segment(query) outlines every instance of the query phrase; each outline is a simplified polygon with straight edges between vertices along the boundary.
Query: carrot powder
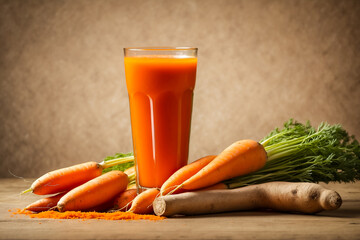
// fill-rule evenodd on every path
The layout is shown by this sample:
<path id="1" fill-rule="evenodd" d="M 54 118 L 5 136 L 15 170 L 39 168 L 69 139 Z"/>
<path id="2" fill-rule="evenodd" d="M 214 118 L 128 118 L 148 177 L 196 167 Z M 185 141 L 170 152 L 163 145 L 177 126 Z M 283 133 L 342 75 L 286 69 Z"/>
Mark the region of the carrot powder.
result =
<path id="1" fill-rule="evenodd" d="M 33 213 L 33 212 L 19 209 L 12 214 L 24 214 L 29 216 L 32 218 L 40 218 L 63 219 L 92 219 L 115 220 L 161 220 L 166 218 L 162 217 L 153 215 L 144 215 L 136 214 L 129 212 L 113 212 L 109 213 L 97 212 L 91 212 L 69 211 L 64 212 L 52 211 L 46 211 L 38 213 Z"/>

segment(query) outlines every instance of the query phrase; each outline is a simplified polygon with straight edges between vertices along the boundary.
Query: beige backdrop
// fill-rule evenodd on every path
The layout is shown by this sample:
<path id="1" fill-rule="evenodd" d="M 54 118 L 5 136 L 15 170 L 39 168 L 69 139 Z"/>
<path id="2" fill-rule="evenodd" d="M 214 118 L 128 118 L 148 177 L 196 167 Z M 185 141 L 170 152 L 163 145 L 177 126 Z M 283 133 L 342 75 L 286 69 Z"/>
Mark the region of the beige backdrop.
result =
<path id="1" fill-rule="evenodd" d="M 115 153 L 132 151 L 129 111 L 123 64 L 123 47 L 134 46 L 194 46 L 199 48 L 199 61 L 194 103 L 190 152 L 190 161 L 207 154 L 216 154 L 235 140 L 246 138 L 259 139 L 291 117 L 301 121 L 310 120 L 315 126 L 322 121 L 342 124 L 351 134 L 360 135 L 360 1 L 133 1 L 6 1 L 0 0 L 0 177 L 8 177 L 12 174 L 23 177 L 35 177 L 49 170 L 85 161 L 100 161 L 104 157 Z"/>

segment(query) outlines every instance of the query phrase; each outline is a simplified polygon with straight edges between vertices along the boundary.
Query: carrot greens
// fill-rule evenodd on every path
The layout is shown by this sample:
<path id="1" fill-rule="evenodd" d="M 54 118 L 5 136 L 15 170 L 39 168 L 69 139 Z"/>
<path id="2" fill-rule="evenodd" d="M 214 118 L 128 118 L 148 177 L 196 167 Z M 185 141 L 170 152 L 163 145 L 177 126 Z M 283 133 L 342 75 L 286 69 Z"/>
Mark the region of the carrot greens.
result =
<path id="1" fill-rule="evenodd" d="M 309 122 L 302 124 L 291 119 L 285 123 L 283 129 L 276 129 L 259 142 L 264 146 L 268 156 L 267 162 L 263 168 L 253 173 L 243 176 L 231 179 L 223 182 L 230 188 L 235 188 L 248 185 L 276 181 L 301 182 L 352 182 L 356 180 L 360 180 L 360 145 L 354 136 L 350 136 L 344 128 L 339 124 L 333 125 L 326 123 L 322 123 L 316 128 L 312 127 Z"/>
<path id="2" fill-rule="evenodd" d="M 110 166 L 110 163 L 112 166 L 112 162 L 116 163 L 119 162 L 123 162 L 121 163 L 116 165 L 109 167 L 103 169 L 103 173 L 104 173 L 115 170 L 124 171 L 129 168 L 133 166 L 134 166 L 134 157 L 133 153 L 117 153 L 113 156 L 109 156 L 105 158 L 103 162 L 105 165 L 108 164 Z"/>

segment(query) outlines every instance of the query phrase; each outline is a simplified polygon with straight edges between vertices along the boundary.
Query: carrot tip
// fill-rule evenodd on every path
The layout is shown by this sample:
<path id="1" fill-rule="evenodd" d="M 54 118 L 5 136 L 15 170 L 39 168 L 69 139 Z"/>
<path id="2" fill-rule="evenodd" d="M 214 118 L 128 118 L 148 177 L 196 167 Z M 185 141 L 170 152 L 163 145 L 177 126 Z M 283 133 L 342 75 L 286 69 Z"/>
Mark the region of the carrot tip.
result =
<path id="1" fill-rule="evenodd" d="M 122 211 L 123 209 L 127 210 L 129 208 L 129 209 L 130 211 L 131 206 L 130 209 L 129 206 L 130 206 L 131 203 L 132 205 L 133 200 L 131 200 L 131 201 L 126 204 L 126 205 L 119 209 L 118 210 L 118 211 Z"/>
<path id="2" fill-rule="evenodd" d="M 51 211 L 59 210 L 57 206 L 53 206 L 55 207 L 52 207 L 48 210 Z"/>
<path id="3" fill-rule="evenodd" d="M 64 206 L 63 204 L 57 204 L 59 205 L 55 206 L 56 208 L 59 212 L 63 212 L 64 208 L 63 210 Z"/>
<path id="4" fill-rule="evenodd" d="M 26 190 L 20 193 L 20 194 L 24 194 L 30 192 L 32 192 L 32 189 L 30 188 Z"/>

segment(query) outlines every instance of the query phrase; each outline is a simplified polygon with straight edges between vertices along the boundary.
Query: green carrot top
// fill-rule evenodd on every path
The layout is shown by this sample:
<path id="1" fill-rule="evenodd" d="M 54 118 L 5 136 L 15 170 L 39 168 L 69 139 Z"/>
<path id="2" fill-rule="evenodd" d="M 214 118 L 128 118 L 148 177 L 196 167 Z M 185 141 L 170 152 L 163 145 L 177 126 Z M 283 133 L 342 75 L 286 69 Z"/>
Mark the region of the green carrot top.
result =
<path id="1" fill-rule="evenodd" d="M 352 182 L 360 179 L 360 147 L 359 143 L 354 136 L 350 136 L 344 128 L 339 124 L 331 125 L 324 122 L 319 125 L 317 129 L 311 126 L 309 122 L 302 124 L 291 119 L 285 123 L 283 129 L 277 128 L 259 142 L 263 144 L 268 155 L 268 160 L 264 168 L 254 173 L 225 181 L 229 188 L 234 188 L 254 184 L 273 181 L 306 182 L 329 182 L 333 181 L 340 182 Z"/>

